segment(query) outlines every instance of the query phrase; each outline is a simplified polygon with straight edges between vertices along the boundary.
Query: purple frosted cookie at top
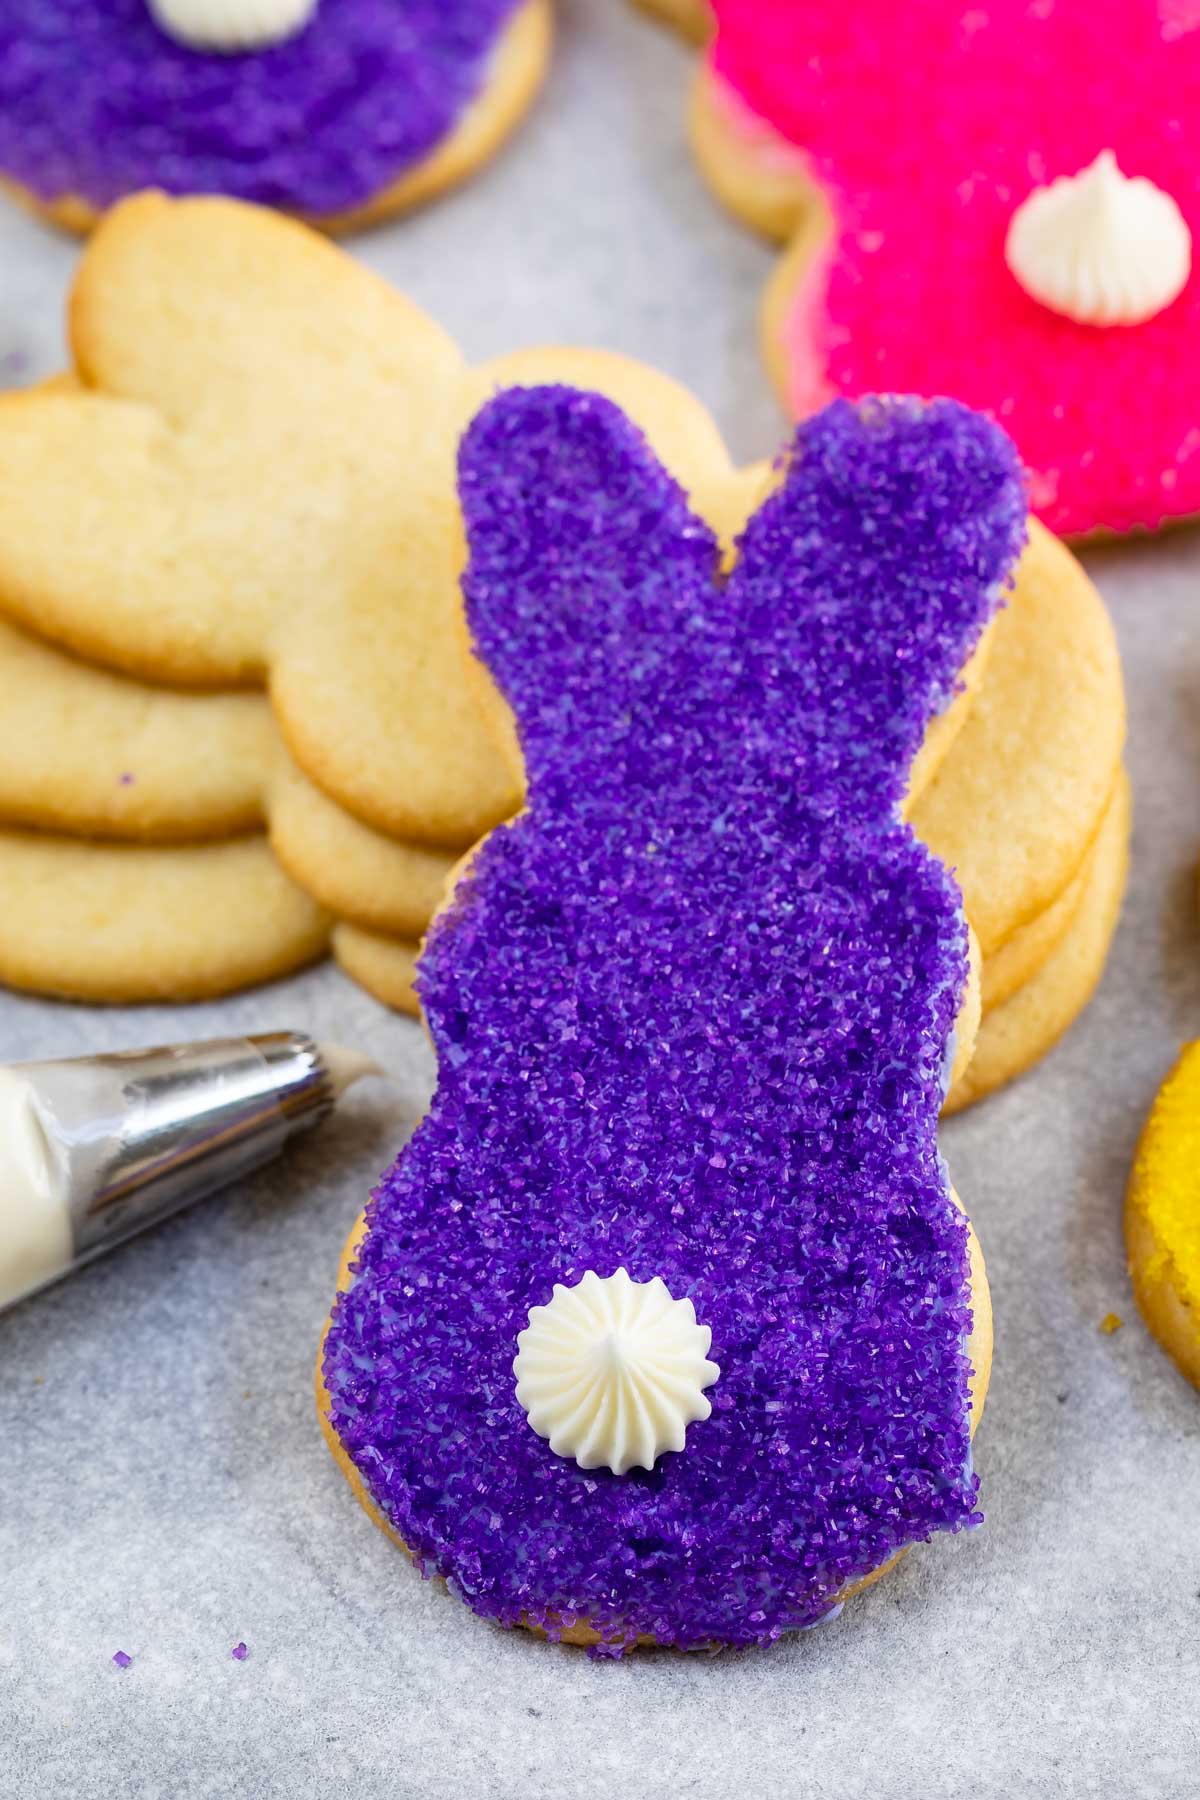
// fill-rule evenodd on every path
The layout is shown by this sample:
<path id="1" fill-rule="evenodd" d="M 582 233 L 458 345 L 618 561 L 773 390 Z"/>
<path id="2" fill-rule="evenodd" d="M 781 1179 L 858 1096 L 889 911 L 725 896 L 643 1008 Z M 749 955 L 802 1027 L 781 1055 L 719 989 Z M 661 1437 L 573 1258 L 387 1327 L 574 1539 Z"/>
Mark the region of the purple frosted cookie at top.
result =
<path id="1" fill-rule="evenodd" d="M 979 1520 L 970 1446 L 968 1234 L 937 1149 L 937 1123 L 967 966 L 967 932 L 954 880 L 897 819 L 910 763 L 997 603 L 1024 541 L 1025 495 L 1013 448 L 995 426 L 953 402 L 839 401 L 799 430 L 778 488 L 747 524 L 732 575 L 722 577 L 717 542 L 623 414 L 597 395 L 548 388 L 503 392 L 478 415 L 460 450 L 460 490 L 471 554 L 463 585 L 473 640 L 517 718 L 528 774 L 528 811 L 486 839 L 429 938 L 419 982 L 440 1068 L 431 1112 L 372 1197 L 350 1287 L 336 1300 L 322 1364 L 333 1430 L 375 1504 L 418 1561 L 478 1612 L 504 1625 L 593 1626 L 613 1654 L 642 1636 L 679 1646 L 762 1643 L 826 1617 L 844 1589 L 911 1543 Z M 558 1285 L 622 1270 L 693 1304 L 720 1372 L 678 1451 L 619 1476 L 551 1450 L 515 1396 L 517 1336 Z"/>
<path id="2" fill-rule="evenodd" d="M 491 83 L 495 116 L 454 167 L 426 189 L 456 178 L 487 154 L 523 110 L 537 85 L 547 55 L 549 0 L 326 0 L 283 41 L 224 55 L 198 37 L 184 43 L 161 26 L 148 0 L 6 0 L 0 11 L 0 176 L 76 225 L 140 188 L 157 187 L 173 194 L 213 193 L 266 204 L 322 221 L 345 223 L 364 210 L 381 215 L 409 202 L 403 187 L 441 148 Z M 279 0 L 175 0 L 172 9 L 211 28 L 244 11 L 247 29 Z M 165 18 L 172 0 L 155 0 Z"/>

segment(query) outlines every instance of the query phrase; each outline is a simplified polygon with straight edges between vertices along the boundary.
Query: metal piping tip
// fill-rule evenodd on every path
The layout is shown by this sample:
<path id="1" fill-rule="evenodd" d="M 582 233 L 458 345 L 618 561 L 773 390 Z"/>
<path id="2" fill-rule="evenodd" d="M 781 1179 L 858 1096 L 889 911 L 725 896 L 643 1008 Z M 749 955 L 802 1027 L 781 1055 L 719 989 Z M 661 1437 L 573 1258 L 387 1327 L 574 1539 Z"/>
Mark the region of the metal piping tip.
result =
<path id="1" fill-rule="evenodd" d="M 10 1173 L 0 1192 L 0 1308 L 274 1158 L 291 1137 L 320 1123 L 350 1083 L 376 1070 L 370 1060 L 336 1046 L 319 1047 L 305 1032 L 281 1032 L 56 1061 L 15 1064 L 0 1072 L 0 1137 L 38 1145 L 38 1156 Z"/>

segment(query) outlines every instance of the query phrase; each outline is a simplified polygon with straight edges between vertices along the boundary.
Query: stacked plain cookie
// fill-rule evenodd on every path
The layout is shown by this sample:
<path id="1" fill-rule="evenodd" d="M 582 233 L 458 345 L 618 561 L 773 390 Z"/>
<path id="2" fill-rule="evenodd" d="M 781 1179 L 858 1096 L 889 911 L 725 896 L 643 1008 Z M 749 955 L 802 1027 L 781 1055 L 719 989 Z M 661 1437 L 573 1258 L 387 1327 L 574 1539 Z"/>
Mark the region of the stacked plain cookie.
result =
<path id="1" fill-rule="evenodd" d="M 497 386 L 559 381 L 604 392 L 628 412 L 728 547 L 772 476 L 765 468 L 735 470 L 710 418 L 682 388 L 642 366 L 604 353 L 534 349 L 468 371 L 453 343 L 407 300 L 305 228 L 235 203 L 141 197 L 115 209 L 84 254 L 70 309 L 72 377 L 0 403 L 0 804 L 0 977 L 18 987 L 108 1001 L 215 994 L 298 967 L 331 945 L 342 966 L 385 1001 L 411 1010 L 415 945 L 460 855 L 521 803 L 521 772 L 510 722 L 464 642 L 458 584 L 464 550 L 455 489 L 455 451 L 464 426 Z M 957 872 L 982 953 L 983 1021 L 974 1062 L 950 1095 L 953 1107 L 990 1090 L 1042 1055 L 1086 1001 L 1103 965 L 1124 882 L 1129 800 L 1120 765 L 1125 713 L 1115 644 L 1101 602 L 1071 554 L 1034 526 L 1014 593 L 931 729 L 912 778 L 911 823 Z"/>
<path id="2" fill-rule="evenodd" d="M 343 944 L 352 957 L 360 928 L 383 933 L 398 983 L 386 998 L 413 1007 L 408 980 L 415 947 L 402 939 L 421 930 L 437 898 L 448 859 L 443 851 L 385 840 L 320 792 L 287 753 L 264 696 L 248 691 L 187 694 L 89 665 L 6 623 L 0 629 L 0 815 L 5 821 L 0 848 L 6 904 L 0 942 L 4 978 L 17 986 L 93 1000 L 191 999 L 212 995 L 290 971 Z"/>
<path id="3" fill-rule="evenodd" d="M 0 608 L 7 616 L 0 817 L 23 830 L 4 835 L 0 973 L 15 986 L 94 999 L 195 998 L 285 972 L 332 946 L 343 964 L 386 1001 L 411 1008 L 414 945 L 459 854 L 519 804 L 519 786 L 483 726 L 457 629 L 461 538 L 453 466 L 462 426 L 499 384 L 559 378 L 625 390 L 643 383 L 642 422 L 669 437 L 682 392 L 621 360 L 573 352 L 530 352 L 469 372 L 452 342 L 411 304 L 311 233 L 267 213 L 221 201 L 173 203 L 151 195 L 119 207 L 92 238 L 74 288 L 70 318 L 73 375 L 0 406 Z M 704 452 L 730 467 L 707 421 Z"/>
<path id="4" fill-rule="evenodd" d="M 1062 544 L 1033 522 L 1009 604 L 994 625 L 981 686 L 954 749 L 909 814 L 916 831 L 957 872 L 966 909 L 982 950 L 982 1020 L 974 1059 L 949 1096 L 951 1112 L 1007 1082 L 1045 1054 L 1087 1003 L 1101 974 L 1117 921 L 1127 874 L 1131 816 L 1130 785 L 1121 760 L 1125 730 L 1123 687 L 1115 639 L 1102 603 L 1078 562 Z"/>

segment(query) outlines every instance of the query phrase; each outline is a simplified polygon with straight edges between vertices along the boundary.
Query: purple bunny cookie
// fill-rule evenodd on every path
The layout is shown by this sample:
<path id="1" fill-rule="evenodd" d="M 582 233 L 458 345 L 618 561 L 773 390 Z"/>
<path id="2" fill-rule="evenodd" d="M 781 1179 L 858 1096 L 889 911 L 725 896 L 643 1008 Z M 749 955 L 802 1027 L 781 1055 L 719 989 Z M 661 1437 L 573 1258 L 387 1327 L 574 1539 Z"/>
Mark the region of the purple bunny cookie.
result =
<path id="1" fill-rule="evenodd" d="M 371 1199 L 322 1352 L 323 1405 L 334 1452 L 381 1523 L 477 1613 L 619 1652 L 640 1640 L 687 1647 L 763 1643 L 823 1619 L 850 1590 L 915 1541 L 978 1522 L 970 1382 L 990 1356 L 983 1278 L 937 1148 L 937 1125 L 967 968 L 967 931 L 953 878 L 897 819 L 910 763 L 999 599 L 1023 543 L 1026 501 L 1014 451 L 997 427 L 953 402 L 837 402 L 799 430 L 776 490 L 751 519 L 727 577 L 714 538 L 620 410 L 595 395 L 551 388 L 503 392 L 476 418 L 460 450 L 460 490 L 471 554 L 463 585 L 473 641 L 516 715 L 528 774 L 528 810 L 485 840 L 430 934 L 419 982 L 440 1068 L 431 1112 Z M 605 1455 L 619 1427 L 651 1446 L 641 1468 Z M 577 1356 L 588 1380 L 573 1386 L 544 1361 Z"/>
<path id="2" fill-rule="evenodd" d="M 523 114 L 541 81 L 549 55 L 550 0 L 7 0 L 0 12 L 0 179 L 39 211 L 71 229 L 88 230 L 103 209 L 140 189 L 159 187 L 173 194 L 219 194 L 280 208 L 336 231 L 368 224 L 418 203 L 466 175 L 490 155 Z"/>

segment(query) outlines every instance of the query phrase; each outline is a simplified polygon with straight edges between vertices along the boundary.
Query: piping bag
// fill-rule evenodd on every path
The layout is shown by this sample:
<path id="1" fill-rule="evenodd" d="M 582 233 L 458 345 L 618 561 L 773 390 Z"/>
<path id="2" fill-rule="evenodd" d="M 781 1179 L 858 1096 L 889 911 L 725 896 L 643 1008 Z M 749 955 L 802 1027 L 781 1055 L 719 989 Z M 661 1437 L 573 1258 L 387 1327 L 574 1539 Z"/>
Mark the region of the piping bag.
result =
<path id="1" fill-rule="evenodd" d="M 0 1311 L 133 1235 L 274 1158 L 291 1138 L 320 1124 L 352 1081 L 382 1072 L 370 1058 L 295 1032 L 280 1032 L 55 1061 L 27 1062 L 0 1067 Z"/>

